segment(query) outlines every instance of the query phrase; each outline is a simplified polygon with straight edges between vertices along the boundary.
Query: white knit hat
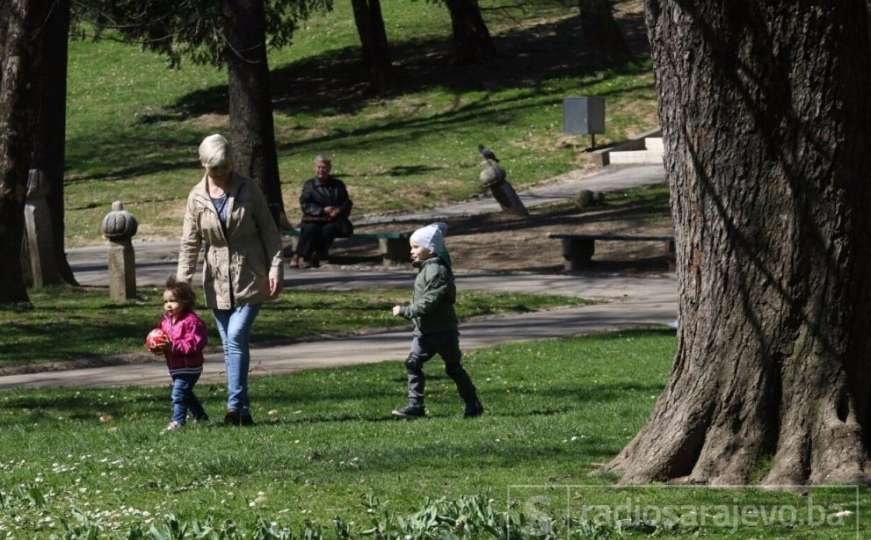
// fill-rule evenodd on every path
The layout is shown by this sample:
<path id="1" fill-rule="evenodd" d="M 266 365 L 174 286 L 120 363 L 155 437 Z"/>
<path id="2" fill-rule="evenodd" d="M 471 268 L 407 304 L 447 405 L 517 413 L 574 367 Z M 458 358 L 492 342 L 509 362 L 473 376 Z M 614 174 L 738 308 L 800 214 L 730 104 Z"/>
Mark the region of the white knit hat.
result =
<path id="1" fill-rule="evenodd" d="M 419 246 L 424 248 L 433 253 L 438 253 L 445 250 L 444 236 L 448 226 L 444 223 L 434 223 L 418 229 L 411 235 L 410 240 Z"/>

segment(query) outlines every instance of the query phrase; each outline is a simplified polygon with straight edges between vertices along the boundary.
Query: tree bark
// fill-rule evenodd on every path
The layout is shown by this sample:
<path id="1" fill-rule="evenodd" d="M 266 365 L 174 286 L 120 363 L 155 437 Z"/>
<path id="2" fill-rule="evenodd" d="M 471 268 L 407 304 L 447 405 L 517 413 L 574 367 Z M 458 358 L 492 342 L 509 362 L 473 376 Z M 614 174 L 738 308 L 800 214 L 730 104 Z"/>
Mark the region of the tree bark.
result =
<path id="1" fill-rule="evenodd" d="M 869 44 L 870 46 L 871 44 L 871 0 L 866 0 L 866 15 L 868 22 Z"/>
<path id="2" fill-rule="evenodd" d="M 597 62 L 625 57 L 629 52 L 621 31 L 613 16 L 613 8 L 611 0 L 579 0 L 580 18 L 581 28 L 584 41 L 593 53 L 594 58 Z"/>
<path id="3" fill-rule="evenodd" d="M 3 0 L 5 1 L 0 1 L 0 59 L 5 58 L 5 50 L 7 30 L 9 22 L 9 17 L 10 11 L 9 6 L 10 2 Z M 0 82 L 2 82 L 3 73 L 1 69 L 0 72 Z"/>
<path id="4" fill-rule="evenodd" d="M 21 254 L 24 223 L 24 204 L 32 143 L 33 101 L 29 90 L 38 60 L 36 56 L 38 40 L 45 36 L 40 31 L 40 24 L 44 19 L 48 5 L 47 0 L 11 0 L 6 7 L 4 55 L 0 57 L 2 77 L 0 84 L 0 277 L 0 304 L 29 302 L 24 282 L 21 261 Z"/>
<path id="5" fill-rule="evenodd" d="M 40 41 L 43 48 L 41 55 L 40 72 L 35 78 L 34 89 L 36 119 L 34 133 L 33 154 L 31 167 L 42 170 L 49 185 L 48 202 L 51 211 L 53 244 L 58 274 L 54 276 L 45 276 L 45 283 L 65 282 L 72 285 L 78 285 L 67 260 L 65 250 L 64 199 L 65 133 L 68 45 L 70 20 L 70 0 L 56 0 L 44 25 L 45 39 Z"/>
<path id="6" fill-rule="evenodd" d="M 233 160 L 236 171 L 257 181 L 267 200 L 274 219 L 277 225 L 284 213 L 276 150 L 268 62 L 266 54 L 264 0 L 224 0 L 224 11 L 226 19 L 225 31 L 229 45 L 227 53 L 229 100 L 230 138 L 233 150 Z"/>
<path id="7" fill-rule="evenodd" d="M 355 22 L 360 39 L 363 61 L 367 68 L 370 86 L 376 93 L 382 93 L 388 87 L 391 71 L 390 57 L 387 37 L 379 0 L 351 0 Z"/>
<path id="8" fill-rule="evenodd" d="M 675 480 L 715 484 L 744 484 L 765 458 L 771 458 L 763 485 L 863 483 L 869 437 L 869 355 L 871 351 L 869 273 L 871 266 L 871 154 L 868 150 L 871 113 L 867 98 L 869 61 L 864 0 L 814 2 L 733 0 L 717 1 L 646 0 L 646 14 L 654 61 L 677 246 L 680 327 L 672 374 L 646 425 L 609 465 L 627 483 Z"/>
<path id="9" fill-rule="evenodd" d="M 493 43 L 488 29 L 483 19 L 477 0 L 444 0 L 449 10 L 452 26 L 452 32 L 454 47 L 454 59 L 459 63 L 479 63 L 493 54 Z"/>

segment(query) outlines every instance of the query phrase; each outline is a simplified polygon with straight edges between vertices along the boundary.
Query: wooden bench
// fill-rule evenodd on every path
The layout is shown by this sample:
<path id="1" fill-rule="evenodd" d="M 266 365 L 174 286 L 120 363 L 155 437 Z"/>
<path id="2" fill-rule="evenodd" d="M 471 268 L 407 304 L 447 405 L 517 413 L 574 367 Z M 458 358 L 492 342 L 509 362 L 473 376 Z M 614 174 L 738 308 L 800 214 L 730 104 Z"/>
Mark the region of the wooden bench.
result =
<path id="1" fill-rule="evenodd" d="M 412 232 L 402 232 L 389 232 L 355 233 L 347 239 L 358 240 L 377 240 L 379 247 L 379 252 L 384 266 L 393 266 L 411 263 L 410 256 L 409 240 Z M 300 229 L 282 229 L 282 235 L 291 237 L 294 250 L 296 249 L 300 233 Z"/>
<path id="2" fill-rule="evenodd" d="M 591 259 L 595 252 L 595 242 L 613 241 L 630 242 L 662 242 L 668 259 L 669 268 L 674 269 L 675 243 L 673 236 L 639 235 L 602 235 L 566 234 L 550 233 L 548 237 L 554 239 L 558 239 L 562 241 L 563 256 L 566 261 L 564 268 L 568 271 L 580 270 L 590 265 Z"/>

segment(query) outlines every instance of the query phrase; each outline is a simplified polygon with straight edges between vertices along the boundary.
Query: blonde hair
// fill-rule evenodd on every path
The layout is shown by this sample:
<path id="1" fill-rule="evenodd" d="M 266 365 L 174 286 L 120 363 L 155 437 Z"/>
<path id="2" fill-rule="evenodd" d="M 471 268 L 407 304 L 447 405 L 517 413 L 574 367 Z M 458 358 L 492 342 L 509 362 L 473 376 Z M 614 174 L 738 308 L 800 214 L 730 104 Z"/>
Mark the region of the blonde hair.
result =
<path id="1" fill-rule="evenodd" d="M 232 165 L 230 155 L 230 145 L 226 138 L 219 134 L 213 134 L 204 138 L 198 148 L 199 158 L 202 165 L 209 174 L 214 173 L 220 176 L 226 175 L 231 171 Z"/>

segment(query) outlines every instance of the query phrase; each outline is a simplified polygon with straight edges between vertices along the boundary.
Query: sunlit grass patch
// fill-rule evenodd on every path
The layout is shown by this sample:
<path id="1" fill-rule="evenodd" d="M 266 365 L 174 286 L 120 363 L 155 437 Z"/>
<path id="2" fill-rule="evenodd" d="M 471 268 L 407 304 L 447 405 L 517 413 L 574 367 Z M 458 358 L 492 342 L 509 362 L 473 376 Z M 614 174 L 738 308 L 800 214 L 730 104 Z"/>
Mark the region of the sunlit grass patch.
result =
<path id="1" fill-rule="evenodd" d="M 612 66 L 592 66 L 580 41 L 576 13 L 556 1 L 540 0 L 524 9 L 509 8 L 489 0 L 482 2 L 485 16 L 495 36 L 498 54 L 482 66 L 459 66 L 449 62 L 450 24 L 445 6 L 439 3 L 386 3 L 382 7 L 399 83 L 383 96 L 367 95 L 350 4 L 337 3 L 332 13 L 317 14 L 301 24 L 290 47 L 270 53 L 275 127 L 285 205 L 292 219 L 298 217 L 298 198 L 301 182 L 312 174 L 312 157 L 318 153 L 333 154 L 335 172 L 344 178 L 355 201 L 355 215 L 394 210 L 419 210 L 479 194 L 477 144 L 482 141 L 497 151 L 515 188 L 521 188 L 586 164 L 588 156 L 558 143 L 562 135 L 562 97 L 569 95 L 601 95 L 607 98 L 606 133 L 597 138 L 600 144 L 623 139 L 656 125 L 653 80 L 649 60 L 640 56 Z M 163 58 L 114 41 L 75 41 L 71 44 L 67 132 L 66 228 L 68 245 L 93 244 L 99 240 L 99 223 L 114 200 L 122 200 L 151 238 L 177 237 L 181 219 L 180 204 L 200 175 L 195 149 L 204 135 L 227 128 L 226 71 L 185 62 L 179 70 L 167 70 Z"/>

